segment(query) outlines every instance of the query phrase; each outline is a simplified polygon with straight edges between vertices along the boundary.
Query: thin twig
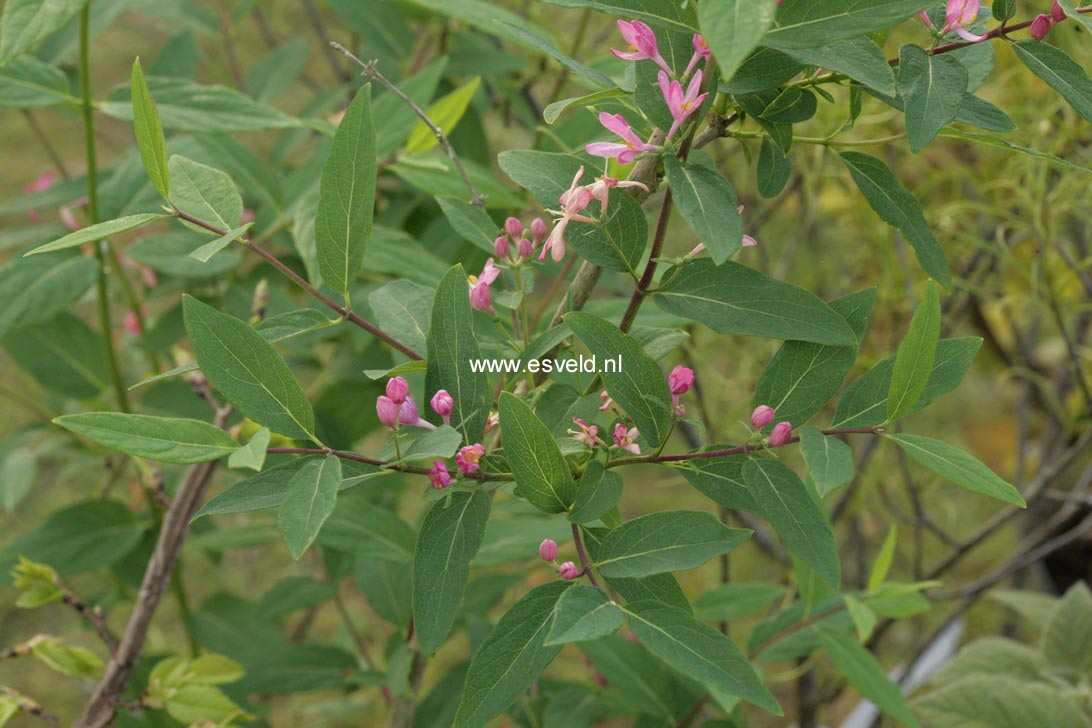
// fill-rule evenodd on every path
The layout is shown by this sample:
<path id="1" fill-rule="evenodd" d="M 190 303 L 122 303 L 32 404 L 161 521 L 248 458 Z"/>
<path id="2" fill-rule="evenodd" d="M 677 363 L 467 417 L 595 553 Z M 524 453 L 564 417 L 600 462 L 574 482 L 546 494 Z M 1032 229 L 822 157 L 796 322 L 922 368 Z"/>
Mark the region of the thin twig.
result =
<path id="1" fill-rule="evenodd" d="M 377 68 L 378 60 L 364 61 L 340 44 L 336 42 L 331 42 L 330 46 L 344 54 L 363 69 L 362 75 L 379 83 L 396 96 L 414 112 L 432 132 L 439 143 L 444 147 L 471 195 L 470 203 L 479 207 L 484 207 L 485 197 L 478 193 L 454 148 L 444 131 L 429 118 L 426 112 L 419 107 L 415 102 L 382 74 Z"/>
<path id="2" fill-rule="evenodd" d="M 112 655 L 116 652 L 118 645 L 117 640 L 108 628 L 103 611 L 100 605 L 90 606 L 71 591 L 62 585 L 62 602 L 72 608 L 90 623 Z"/>
<path id="3" fill-rule="evenodd" d="M 591 584 L 597 588 L 600 586 L 594 574 L 585 550 L 579 526 L 577 523 L 572 523 L 571 528 L 575 546 L 582 568 L 582 574 L 587 576 Z"/>

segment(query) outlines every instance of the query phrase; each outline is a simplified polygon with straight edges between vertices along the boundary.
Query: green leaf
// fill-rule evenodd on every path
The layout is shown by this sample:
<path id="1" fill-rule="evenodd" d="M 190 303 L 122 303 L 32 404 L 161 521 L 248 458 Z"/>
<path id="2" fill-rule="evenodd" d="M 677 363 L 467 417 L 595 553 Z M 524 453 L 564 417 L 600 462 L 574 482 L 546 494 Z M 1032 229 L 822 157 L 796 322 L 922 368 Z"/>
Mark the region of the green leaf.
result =
<path id="1" fill-rule="evenodd" d="M 761 142 L 759 156 L 756 169 L 756 176 L 757 188 L 761 196 L 768 199 L 776 197 L 783 190 L 791 175 L 791 166 L 782 148 L 769 137 L 763 137 Z"/>
<path id="2" fill-rule="evenodd" d="M 728 333 L 838 345 L 856 345 L 856 338 L 844 319 L 811 292 L 770 278 L 751 268 L 729 261 L 719 266 L 709 259 L 700 259 L 674 267 L 665 274 L 661 285 L 654 297 L 656 304 L 665 311 L 701 322 L 718 333 Z"/>
<path id="3" fill-rule="evenodd" d="M 710 626 L 699 622 L 685 611 L 653 601 L 639 601 L 625 605 L 624 609 L 629 627 L 642 645 L 670 666 L 712 690 L 740 697 L 778 715 L 783 714 L 775 699 L 766 688 L 752 666 L 727 636 Z"/>
<path id="4" fill-rule="evenodd" d="M 371 84 L 360 89 L 341 120 L 321 176 L 319 202 L 315 222 L 315 239 L 318 270 L 325 283 L 348 299 L 348 292 L 360 269 L 372 231 L 378 163 L 376 155 L 376 135 L 371 112 Z"/>
<path id="5" fill-rule="evenodd" d="M 107 388 L 110 380 L 109 367 L 105 354 L 105 341 L 100 333 L 92 329 L 80 318 L 65 311 L 42 323 L 20 329 L 4 337 L 3 344 L 9 355 L 19 366 L 29 373 L 44 387 L 69 397 L 84 399 L 93 397 Z"/>
<path id="6" fill-rule="evenodd" d="M 1031 71 L 1054 89 L 1087 121 L 1092 121 L 1092 82 L 1089 78 L 1086 71 L 1063 51 L 1054 46 L 1038 41 L 1026 39 L 1017 42 L 1012 46 L 1021 60 Z"/>
<path id="7" fill-rule="evenodd" d="M 296 128 L 301 126 L 300 120 L 258 102 L 234 89 L 218 85 L 203 85 L 189 79 L 148 76 L 147 81 L 151 95 L 155 98 L 162 125 L 167 129 L 207 134 L 222 132 L 227 133 Z M 106 115 L 127 122 L 133 122 L 133 110 L 131 102 L 131 90 L 126 86 L 121 86 L 111 93 L 107 100 L 99 104 L 98 108 Z"/>
<path id="8" fill-rule="evenodd" d="M 564 316 L 564 321 L 595 357 L 603 363 L 598 367 L 606 389 L 618 405 L 631 417 L 641 434 L 643 447 L 659 447 L 666 439 L 672 427 L 674 415 L 670 405 L 671 396 L 664 375 L 654 361 L 631 336 L 622 332 L 609 322 L 586 313 L 572 312 Z M 608 359 L 620 363 L 617 369 L 608 366 Z"/>
<path id="9" fill-rule="evenodd" d="M 1060 672 L 1077 684 L 1092 674 L 1092 592 L 1084 581 L 1077 581 L 1056 604 L 1043 631 L 1041 642 L 1043 654 L 1053 671 Z"/>
<path id="10" fill-rule="evenodd" d="M 453 457 L 462 441 L 462 435 L 451 427 L 443 425 L 435 429 L 424 431 L 415 439 L 403 450 L 402 457 L 398 462 L 411 463 L 415 461 L 444 459 Z"/>
<path id="11" fill-rule="evenodd" d="M 270 441 L 271 434 L 268 428 L 262 427 L 253 435 L 248 443 L 234 451 L 229 457 L 228 466 L 234 469 L 250 469 L 256 471 L 261 471 L 266 457 L 266 451 Z"/>
<path id="12" fill-rule="evenodd" d="M 193 161 L 178 155 L 172 155 L 167 163 L 172 183 L 171 203 L 179 210 L 198 220 L 226 231 L 233 230 L 242 224 L 243 202 L 231 177 L 222 171 Z M 194 227 L 204 233 L 203 228 Z"/>
<path id="13" fill-rule="evenodd" d="M 552 621 L 555 606 L 562 594 L 572 585 L 568 582 L 554 581 L 531 589 L 503 616 L 473 656 L 453 728 L 479 728 L 504 711 L 524 693 L 538 678 L 540 674 L 561 650 L 561 646 L 545 647 L 544 642 Z"/>
<path id="14" fill-rule="evenodd" d="M 975 142 L 1013 151 L 1042 159 L 1047 162 L 1056 166 L 1091 174 L 1092 170 L 1052 154 L 1018 145 L 992 134 L 965 131 L 959 129 L 949 128 L 941 131 L 940 136 Z"/>
<path id="15" fill-rule="evenodd" d="M 1088 726 L 1090 722 L 1086 710 L 1074 692 L 1053 686 L 1029 683 L 1024 680 L 990 675 L 965 678 L 913 701 L 913 706 L 930 728 L 1025 728 L 1029 726 Z"/>
<path id="16" fill-rule="evenodd" d="M 1080 13 L 1072 0 L 1058 0 L 1058 4 L 1062 7 L 1067 17 L 1071 18 L 1083 26 L 1086 31 L 1092 32 L 1092 18 L 1085 14 Z"/>
<path id="17" fill-rule="evenodd" d="M 727 261 L 740 247 L 742 242 L 743 226 L 737 210 L 738 204 L 735 192 L 728 180 L 715 169 L 695 163 L 681 164 L 675 156 L 667 155 L 664 159 L 665 170 L 672 194 L 680 213 L 708 249 L 712 257 L 718 264 Z"/>
<path id="18" fill-rule="evenodd" d="M 1046 671 L 1046 664 L 1042 654 L 1036 649 L 1007 638 L 997 637 L 985 637 L 977 640 L 963 647 L 930 678 L 930 682 L 941 687 L 965 678 L 993 676 L 1000 678 L 1012 678 L 1031 683 L 1044 683 L 1049 681 Z"/>
<path id="19" fill-rule="evenodd" d="M 899 93 L 905 106 L 907 136 L 911 149 L 914 153 L 920 152 L 936 135 L 939 131 L 956 117 L 968 87 L 967 70 L 958 59 L 950 55 L 932 55 L 916 44 L 905 44 L 900 49 L 899 75 L 897 84 Z"/>
<path id="20" fill-rule="evenodd" d="M 900 722 L 909 726 L 918 726 L 917 720 L 908 708 L 898 687 L 888 677 L 882 666 L 871 653 L 846 632 L 831 629 L 817 628 L 815 632 L 828 655 L 839 670 L 858 691 L 880 709 Z"/>
<path id="21" fill-rule="evenodd" d="M 308 460 L 290 480 L 278 514 L 279 528 L 284 541 L 293 557 L 298 560 L 316 538 L 320 530 L 333 511 L 336 503 L 337 493 L 342 479 L 340 459 L 333 454 L 320 459 Z"/>
<path id="22" fill-rule="evenodd" d="M 426 338 L 430 326 L 432 305 L 435 294 L 434 289 L 406 280 L 394 280 L 369 293 L 368 301 L 380 328 L 411 348 L 417 351 L 425 351 L 427 346 Z"/>
<path id="23" fill-rule="evenodd" d="M 67 644 L 59 638 L 43 636 L 31 642 L 31 654 L 37 659 L 58 672 L 69 677 L 80 679 L 96 679 L 102 675 L 103 662 L 96 654 L 84 648 Z"/>
<path id="24" fill-rule="evenodd" d="M 650 599 L 673 606 L 688 612 L 693 611 L 676 578 L 669 571 L 645 577 L 636 578 L 612 577 L 609 581 L 612 588 L 628 602 Z M 599 560 L 603 543 L 611 531 L 606 528 L 584 527 L 583 531 L 585 544 L 589 556 L 593 563 Z"/>
<path id="25" fill-rule="evenodd" d="M 1026 503 L 1015 488 L 997 475 L 989 468 L 967 453 L 942 441 L 926 437 L 906 434 L 891 434 L 886 436 L 893 440 L 917 463 L 965 488 L 1003 501 L 1022 508 L 1026 507 Z"/>
<path id="26" fill-rule="evenodd" d="M 414 544 L 414 531 L 393 512 L 375 505 L 364 488 L 340 496 L 336 507 L 319 534 L 317 541 L 319 545 L 366 558 L 398 564 L 404 569 L 410 563 Z M 342 464 L 344 470 L 349 461 Z"/>
<path id="27" fill-rule="evenodd" d="M 566 462 L 550 430 L 526 404 L 513 394 L 504 392 L 499 399 L 499 409 L 501 426 L 506 434 L 504 442 L 505 452 L 509 460 L 517 483 L 516 494 L 546 513 L 559 513 L 569 510 L 577 490 Z"/>
<path id="28" fill-rule="evenodd" d="M 583 585 L 574 585 L 562 594 L 555 607 L 553 624 L 543 645 L 548 647 L 573 642 L 594 641 L 615 633 L 622 626 L 623 620 L 622 613 L 618 606 L 599 588 Z"/>
<path id="29" fill-rule="evenodd" d="M 567 230 L 566 241 L 581 257 L 601 267 L 622 272 L 630 272 L 634 277 L 643 255 L 648 233 L 646 216 L 640 205 L 625 190 L 617 189 L 609 191 L 608 215 L 603 222 L 571 224 Z"/>
<path id="30" fill-rule="evenodd" d="M 54 423 L 106 447 L 132 455 L 162 462 L 193 463 L 215 460 L 236 451 L 240 445 L 223 430 L 206 422 L 195 420 L 109 412 L 90 412 L 54 418 Z"/>
<path id="31" fill-rule="evenodd" d="M 527 189 L 546 209 L 556 209 L 560 197 L 570 186 L 576 173 L 584 164 L 581 159 L 572 155 L 528 150 L 509 150 L 500 153 L 497 158 L 498 164 L 503 172 L 521 187 Z M 586 177 L 579 181 L 584 182 Z"/>
<path id="32" fill-rule="evenodd" d="M 839 402 L 834 419 L 834 427 L 873 427 L 881 425 L 886 417 L 886 405 L 892 379 L 895 355 L 882 361 L 849 385 Z M 975 337 L 956 338 L 938 341 L 935 363 L 926 387 L 911 412 L 919 411 L 937 398 L 952 391 L 964 377 L 982 343 L 982 339 Z"/>
<path id="33" fill-rule="evenodd" d="M 45 521 L 12 540 L 0 552 L 0 573 L 8 573 L 21 556 L 33 561 L 48 564 L 63 576 L 71 575 L 105 567 L 119 561 L 141 541 L 144 529 L 136 516 L 120 501 L 95 499 L 80 502 L 51 514 Z"/>
<path id="34" fill-rule="evenodd" d="M 492 256 L 494 250 L 494 242 L 501 230 L 487 212 L 482 208 L 453 197 L 440 196 L 436 199 L 448 221 L 457 234 L 465 240 L 472 243 Z"/>
<path id="35" fill-rule="evenodd" d="M 189 253 L 189 257 L 204 263 L 209 261 L 213 257 L 247 232 L 253 226 L 253 222 L 248 222 L 240 226 L 228 231 L 223 235 L 210 242 L 203 245 Z"/>
<path id="36" fill-rule="evenodd" d="M 880 588 L 887 578 L 893 563 L 897 541 L 897 527 L 893 524 L 889 530 L 888 534 L 877 556 L 868 580 L 868 592 L 874 592 Z"/>
<path id="37" fill-rule="evenodd" d="M 804 64 L 839 72 L 888 96 L 894 96 L 896 92 L 896 82 L 895 75 L 881 47 L 872 38 L 860 37 L 830 43 L 817 48 L 792 50 L 788 51 L 788 55 Z"/>
<path id="38" fill-rule="evenodd" d="M 10 0 L 4 6 L 3 15 L 0 19 L 0 66 L 7 64 L 18 56 L 35 49 L 48 37 L 65 26 L 84 6 L 85 0 Z"/>
<path id="39" fill-rule="evenodd" d="M 855 152 L 839 152 L 838 155 L 847 166 L 855 182 L 872 208 L 883 221 L 901 231 L 913 248 L 921 266 L 948 291 L 952 285 L 951 272 L 943 250 L 925 219 L 918 201 L 902 187 L 894 175 L 882 160 L 866 154 Z"/>
<path id="40" fill-rule="evenodd" d="M 806 342 L 790 341 L 784 343 L 770 362 L 756 384 L 752 405 L 756 407 L 764 404 L 775 409 L 779 420 L 788 421 L 797 429 L 813 416 L 838 392 L 845 377 L 856 359 L 857 346 L 830 346 Z M 858 339 L 863 338 L 876 293 L 876 289 L 866 289 L 829 302 L 830 307 L 844 318 Z"/>
<path id="41" fill-rule="evenodd" d="M 596 567 L 604 577 L 641 577 L 665 572 L 695 568 L 716 556 L 729 552 L 744 542 L 752 534 L 750 530 L 729 528 L 709 513 L 695 511 L 664 511 L 633 519 L 610 531 L 603 540 L 596 557 Z"/>
<path id="42" fill-rule="evenodd" d="M 864 643 L 871 637 L 875 629 L 878 619 L 877 613 L 868 605 L 863 603 L 851 594 L 845 594 L 844 599 L 847 611 L 852 620 L 857 633 L 857 639 Z"/>
<path id="43" fill-rule="evenodd" d="M 786 587 L 778 584 L 766 582 L 731 582 L 702 593 L 693 603 L 695 616 L 702 621 L 710 622 L 717 621 L 727 621 L 760 614 L 767 610 L 771 604 L 784 596 Z"/>
<path id="44" fill-rule="evenodd" d="M 743 478 L 752 491 L 758 514 L 769 521 L 792 554 L 817 572 L 828 585 L 837 590 L 840 580 L 840 565 L 835 538 L 827 514 L 815 496 L 804 484 L 793 470 L 779 460 L 765 459 L 750 459 L 743 465 Z"/>
<path id="45" fill-rule="evenodd" d="M 593 87 L 597 86 L 612 91 L 617 91 L 614 81 L 607 75 L 574 59 L 561 51 L 536 28 L 536 32 L 532 32 L 523 25 L 498 18 L 495 23 L 503 27 L 508 31 L 507 39 L 514 42 L 522 42 L 525 46 L 538 50 L 556 61 L 566 70 L 590 82 Z M 552 122 L 544 114 L 548 124 Z"/>
<path id="46" fill-rule="evenodd" d="M 76 103 L 80 101 L 70 94 L 69 81 L 62 71 L 56 67 L 43 62 L 32 56 L 21 56 L 4 65 L 0 65 L 0 107 L 6 107 L 28 109 L 53 106 L 62 102 Z"/>
<path id="47" fill-rule="evenodd" d="M 245 416 L 278 433 L 293 437 L 314 438 L 314 415 L 309 401 L 286 363 L 271 345 L 254 329 L 238 319 L 220 312 L 186 294 L 183 298 L 183 308 L 186 330 L 190 338 L 198 364 L 210 383 Z"/>
<path id="48" fill-rule="evenodd" d="M 218 688 L 202 684 L 191 684 L 183 686 L 172 692 L 165 705 L 166 711 L 172 718 L 186 725 L 208 721 L 217 724 L 229 723 L 237 719 L 243 719 L 248 715 Z"/>
<path id="49" fill-rule="evenodd" d="M 613 509 L 622 495 L 623 486 L 622 479 L 617 473 L 606 470 L 601 462 L 593 459 L 588 464 L 577 488 L 572 510 L 568 517 L 572 523 L 585 524 L 595 521 Z"/>
<path id="50" fill-rule="evenodd" d="M 682 31 L 687 33 L 696 32 L 698 28 L 693 5 L 655 0 L 542 0 L 550 4 L 563 7 L 587 7 L 604 13 L 642 20 L 647 23 L 674 31 Z"/>
<path id="51" fill-rule="evenodd" d="M 855 469 L 852 450 L 846 443 L 835 437 L 826 436 L 814 428 L 806 426 L 799 430 L 801 449 L 802 454 L 808 467 L 809 473 L 817 488 L 821 497 L 852 481 L 855 475 Z"/>
<path id="52" fill-rule="evenodd" d="M 470 81 L 436 101 L 425 112 L 432 122 L 447 135 L 453 131 L 466 112 L 472 99 L 480 85 L 481 77 L 474 77 Z M 440 143 L 435 134 L 422 120 L 418 120 L 405 145 L 406 154 L 414 154 L 428 151 Z"/>
<path id="53" fill-rule="evenodd" d="M 930 279 L 896 355 L 887 402 L 887 421 L 894 422 L 910 412 L 926 388 L 935 363 L 941 327 L 941 310 L 938 291 L 934 282 Z"/>
<path id="54" fill-rule="evenodd" d="M 0 695 L 0 728 L 3 728 L 13 717 L 19 713 L 21 709 L 21 705 L 14 697 L 7 695 Z"/>
<path id="55" fill-rule="evenodd" d="M 133 62 L 131 86 L 135 136 L 142 161 L 155 189 L 165 200 L 169 199 L 170 181 L 169 176 L 166 143 L 158 112 L 144 77 L 139 58 Z"/>
<path id="56" fill-rule="evenodd" d="M 471 372 L 467 362 L 479 359 L 481 354 L 473 329 L 473 312 L 470 306 L 466 273 L 460 264 L 450 269 L 440 282 L 434 300 L 427 342 L 427 368 L 425 382 L 426 391 L 432 393 L 444 388 L 452 397 L 455 403 L 451 418 L 452 426 L 463 433 L 466 443 L 471 444 L 481 442 L 493 397 L 485 372 Z M 434 424 L 440 424 L 440 417 L 429 410 L 427 415 Z"/>
<path id="57" fill-rule="evenodd" d="M 627 92 L 619 88 L 613 88 L 578 97 L 563 99 L 550 104 L 543 110 L 543 120 L 548 124 L 553 125 L 564 112 L 571 109 L 587 106 L 593 106 L 602 101 L 630 96 Z"/>
<path id="58" fill-rule="evenodd" d="M 755 49 L 772 24 L 777 7 L 774 0 L 724 0 L 720 2 L 706 3 L 698 6 L 698 19 L 702 34 L 715 56 L 722 81 L 730 81 L 747 56 Z"/>
<path id="59" fill-rule="evenodd" d="M 490 497 L 486 492 L 476 491 L 472 493 L 456 493 L 451 496 L 450 504 L 445 500 L 438 501 L 430 508 L 423 521 L 414 552 L 413 585 L 413 618 L 419 645 L 425 654 L 434 654 L 447 637 L 453 624 L 468 581 L 470 564 L 481 545 L 490 511 Z"/>
<path id="60" fill-rule="evenodd" d="M 921 9 L 924 4 L 919 0 L 825 0 L 821 2 L 788 2 L 779 9 L 774 28 L 766 36 L 765 43 L 776 48 L 799 49 L 812 48 L 839 40 L 863 36 L 876 31 L 885 30 L 908 18 Z"/>
<path id="61" fill-rule="evenodd" d="M 91 243 L 115 235 L 146 226 L 155 222 L 173 217 L 169 215 L 160 213 L 141 213 L 92 225 L 70 233 L 59 239 L 32 249 L 26 255 L 34 255 L 77 247 L 86 243 Z"/>

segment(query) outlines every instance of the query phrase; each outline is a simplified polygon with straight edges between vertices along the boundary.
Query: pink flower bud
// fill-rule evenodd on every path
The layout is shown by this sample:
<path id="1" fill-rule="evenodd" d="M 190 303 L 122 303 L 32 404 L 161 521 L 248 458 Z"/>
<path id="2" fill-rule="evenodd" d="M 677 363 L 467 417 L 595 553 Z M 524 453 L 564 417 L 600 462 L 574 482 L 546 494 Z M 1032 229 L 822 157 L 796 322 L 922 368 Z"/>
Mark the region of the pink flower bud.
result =
<path id="1" fill-rule="evenodd" d="M 504 235 L 501 235 L 496 238 L 494 242 L 494 252 L 497 257 L 502 259 L 507 257 L 510 251 L 510 245 L 508 237 Z"/>
<path id="2" fill-rule="evenodd" d="M 570 580 L 575 580 L 580 576 L 581 571 L 572 561 L 568 561 L 561 564 L 558 568 L 558 573 L 563 579 Z"/>
<path id="3" fill-rule="evenodd" d="M 396 429 L 399 421 L 400 405 L 394 402 L 388 397 L 384 395 L 378 397 L 376 401 L 376 409 L 380 422 L 386 427 L 392 429 Z"/>
<path id="4" fill-rule="evenodd" d="M 530 227 L 533 245 L 537 247 L 546 237 L 548 233 L 548 229 L 546 223 L 542 218 L 538 217 L 533 220 Z"/>
<path id="5" fill-rule="evenodd" d="M 774 421 L 775 415 L 775 410 L 767 405 L 761 405 L 755 408 L 751 416 L 751 423 L 756 430 L 761 429 Z"/>
<path id="6" fill-rule="evenodd" d="M 533 255 L 535 244 L 530 240 L 526 238 L 520 238 L 517 244 L 517 249 L 521 260 L 529 259 Z"/>
<path id="7" fill-rule="evenodd" d="M 450 425 L 450 420 L 454 405 L 453 397 L 445 390 L 441 389 L 435 393 L 430 402 L 431 407 L 435 413 L 441 416 L 442 420 L 445 425 Z"/>
<path id="8" fill-rule="evenodd" d="M 435 461 L 433 467 L 429 470 L 428 477 L 434 489 L 442 489 L 451 484 L 452 478 L 449 470 L 444 462 L 440 461 Z"/>
<path id="9" fill-rule="evenodd" d="M 683 366 L 679 365 L 672 370 L 668 377 L 668 383 L 670 391 L 673 395 L 682 395 L 689 391 L 693 385 L 695 380 L 695 376 L 693 370 Z"/>
<path id="10" fill-rule="evenodd" d="M 541 559 L 547 562 L 552 562 L 556 559 L 558 552 L 558 545 L 553 539 L 544 539 L 539 546 L 539 555 Z"/>
<path id="11" fill-rule="evenodd" d="M 1066 14 L 1064 10 L 1060 5 L 1057 0 L 1054 0 L 1051 10 L 1051 20 L 1055 23 L 1060 22 L 1066 18 Z"/>
<path id="12" fill-rule="evenodd" d="M 483 445 L 477 442 L 476 444 L 464 447 L 459 450 L 456 455 L 456 463 L 459 469 L 468 474 L 475 472 L 480 469 L 480 461 L 485 452 Z"/>
<path id="13" fill-rule="evenodd" d="M 402 424 L 413 425 L 417 425 L 420 420 L 418 409 L 412 397 L 407 394 L 404 401 L 400 405 L 400 412 L 399 419 Z"/>
<path id="14" fill-rule="evenodd" d="M 775 425 L 768 439 L 769 446 L 774 447 L 778 447 L 786 444 L 792 438 L 792 427 L 789 422 L 783 421 Z"/>
<path id="15" fill-rule="evenodd" d="M 509 216 L 505 222 L 505 230 L 513 240 L 518 240 L 522 235 L 523 231 L 523 227 L 520 221 L 517 218 Z"/>
<path id="16" fill-rule="evenodd" d="M 123 323 L 123 327 L 126 332 L 134 336 L 139 336 L 141 332 L 139 320 L 135 312 L 131 310 L 125 312 Z"/>
<path id="17" fill-rule="evenodd" d="M 1052 24 L 1051 16 L 1044 14 L 1039 14 L 1032 22 L 1029 28 L 1029 33 L 1032 38 L 1038 41 L 1043 40 L 1048 34 L 1051 28 Z"/>
<path id="18" fill-rule="evenodd" d="M 393 402 L 400 405 L 406 400 L 409 390 L 408 383 L 403 377 L 397 376 L 388 381 L 386 387 L 386 396 Z"/>

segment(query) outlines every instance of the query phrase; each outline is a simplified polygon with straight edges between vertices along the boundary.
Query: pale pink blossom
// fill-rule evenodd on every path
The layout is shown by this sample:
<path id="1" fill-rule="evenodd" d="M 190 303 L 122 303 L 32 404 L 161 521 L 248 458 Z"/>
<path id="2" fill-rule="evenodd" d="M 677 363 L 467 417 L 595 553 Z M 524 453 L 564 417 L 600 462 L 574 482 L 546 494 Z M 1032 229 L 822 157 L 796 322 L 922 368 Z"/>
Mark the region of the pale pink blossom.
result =
<path id="1" fill-rule="evenodd" d="M 607 158 L 616 158 L 620 164 L 631 164 L 640 153 L 658 151 L 657 147 L 647 143 L 636 134 L 622 115 L 603 112 L 599 116 L 599 121 L 605 128 L 621 137 L 624 143 L 610 142 L 595 142 L 585 145 L 585 151 L 592 155 Z"/>
<path id="2" fill-rule="evenodd" d="M 576 430 L 569 429 L 568 432 L 574 439 L 587 445 L 591 448 L 605 444 L 598 436 L 598 427 L 594 425 L 590 425 L 581 418 L 573 418 L 573 422 L 580 428 Z"/>
<path id="3" fill-rule="evenodd" d="M 599 408 L 598 408 L 600 412 L 604 412 L 608 410 L 613 404 L 613 400 L 608 394 L 607 390 L 603 390 L 600 394 L 601 404 Z"/>
<path id="4" fill-rule="evenodd" d="M 690 61 L 683 75 L 684 79 L 688 77 L 702 59 L 708 60 L 711 56 L 711 51 L 703 36 L 699 34 L 694 34 L 692 41 L 694 52 Z"/>
<path id="5" fill-rule="evenodd" d="M 641 451 L 640 446 L 635 443 L 640 433 L 636 427 L 627 428 L 622 422 L 615 425 L 613 436 L 615 447 L 629 452 L 635 455 L 639 455 Z"/>
<path id="6" fill-rule="evenodd" d="M 672 139 L 674 135 L 686 120 L 701 107 L 708 93 L 700 93 L 703 79 L 703 72 L 699 69 L 690 81 L 684 94 L 682 84 L 678 81 L 670 81 L 667 74 L 660 72 L 658 76 L 659 86 L 673 118 L 674 122 L 667 136 L 668 140 Z"/>
<path id="7" fill-rule="evenodd" d="M 443 424 L 450 425 L 451 416 L 454 406 L 454 401 L 451 395 L 445 389 L 440 389 L 435 393 L 430 402 L 431 407 L 435 413 L 441 416 Z"/>
<path id="8" fill-rule="evenodd" d="M 969 42 L 978 42 L 985 39 L 987 35 L 975 35 L 964 28 L 974 22 L 981 7 L 981 0 L 948 0 L 946 11 L 946 24 L 941 32 L 942 36 L 952 31 Z"/>
<path id="9" fill-rule="evenodd" d="M 484 445 L 477 443 L 462 448 L 457 452 L 455 457 L 456 463 L 459 469 L 468 474 L 475 472 L 480 469 L 480 461 L 485 452 Z"/>
<path id="10" fill-rule="evenodd" d="M 452 483 L 452 477 L 450 471 L 444 462 L 440 461 L 435 461 L 433 466 L 428 473 L 428 477 L 434 489 L 443 489 Z"/>
<path id="11" fill-rule="evenodd" d="M 490 286 L 500 274 L 500 270 L 493 264 L 493 258 L 489 258 L 479 276 L 469 276 L 470 294 L 470 301 L 473 308 L 496 316 L 496 312 L 492 305 Z"/>
<path id="12" fill-rule="evenodd" d="M 609 195 L 611 189 L 618 188 L 637 187 L 649 192 L 648 188 L 645 184 L 638 181 L 624 180 L 619 180 L 605 175 L 598 178 L 588 188 L 592 198 L 600 202 L 601 208 L 601 215 L 605 215 L 608 209 Z"/>
<path id="13" fill-rule="evenodd" d="M 544 259 L 548 251 L 554 262 L 560 262 L 564 257 L 566 251 L 564 237 L 568 224 L 573 221 L 592 223 L 594 219 L 581 214 L 591 200 L 590 190 L 578 184 L 584 173 L 584 167 L 581 166 L 574 177 L 569 189 L 562 194 L 559 198 L 561 210 L 550 212 L 558 218 L 553 229 L 547 238 L 538 260 Z"/>
<path id="14" fill-rule="evenodd" d="M 628 51 L 619 51 L 612 48 L 612 53 L 620 59 L 633 61 L 646 60 L 653 60 L 658 66 L 669 74 L 673 72 L 658 50 L 656 36 L 649 26 L 640 21 L 635 20 L 631 22 L 617 20 L 619 30 L 628 47 Z"/>
<path id="15" fill-rule="evenodd" d="M 123 327 L 126 332 L 133 336 L 141 336 L 141 328 L 139 319 L 136 313 L 132 309 L 125 312 L 123 320 Z"/>

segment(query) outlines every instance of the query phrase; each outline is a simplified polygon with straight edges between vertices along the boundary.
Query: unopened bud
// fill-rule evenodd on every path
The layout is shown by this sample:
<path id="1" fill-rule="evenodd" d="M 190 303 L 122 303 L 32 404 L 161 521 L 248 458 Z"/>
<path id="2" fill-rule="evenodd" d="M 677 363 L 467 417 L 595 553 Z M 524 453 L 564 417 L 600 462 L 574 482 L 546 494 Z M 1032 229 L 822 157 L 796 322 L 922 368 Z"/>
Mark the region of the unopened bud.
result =
<path id="1" fill-rule="evenodd" d="M 1060 22 L 1066 18 L 1065 10 L 1059 4 L 1058 0 L 1054 0 L 1051 10 L 1051 18 L 1054 23 Z"/>
<path id="2" fill-rule="evenodd" d="M 523 227 L 520 221 L 514 217 L 508 217 L 505 222 L 505 230 L 513 240 L 518 240 L 522 235 L 523 231 Z"/>
<path id="3" fill-rule="evenodd" d="M 679 365 L 672 370 L 668 377 L 668 384 L 671 393 L 676 396 L 684 394 L 690 390 L 694 383 L 695 377 L 693 370 L 683 366 Z"/>
<path id="4" fill-rule="evenodd" d="M 409 391 L 408 382 L 402 377 L 398 376 L 390 379 L 387 383 L 386 388 L 386 395 L 393 402 L 400 405 L 406 400 Z"/>
<path id="5" fill-rule="evenodd" d="M 532 242 L 536 248 L 546 237 L 548 233 L 548 229 L 544 220 L 540 217 L 533 220 L 530 227 L 532 236 Z"/>
<path id="6" fill-rule="evenodd" d="M 539 555 L 545 562 L 552 562 L 556 559 L 558 552 L 558 545 L 553 539 L 544 539 L 539 546 Z"/>
<path id="7" fill-rule="evenodd" d="M 445 390 L 442 389 L 437 391 L 430 401 L 430 406 L 436 414 L 440 415 L 445 425 L 450 425 L 450 420 L 454 405 L 453 397 Z"/>
<path id="8" fill-rule="evenodd" d="M 510 251 L 510 243 L 508 237 L 505 235 L 501 235 L 496 238 L 494 242 L 494 252 L 497 257 L 502 259 L 507 257 Z"/>
<path id="9" fill-rule="evenodd" d="M 775 425 L 768 439 L 768 444 L 772 447 L 778 447 L 786 444 L 792 438 L 792 427 L 789 422 L 783 421 Z"/>
<path id="10" fill-rule="evenodd" d="M 1032 22 L 1029 28 L 1029 33 L 1032 38 L 1038 41 L 1043 40 L 1048 34 L 1052 26 L 1052 22 L 1051 17 L 1045 14 L 1039 14 Z"/>
<path id="11" fill-rule="evenodd" d="M 576 580 L 580 575 L 581 571 L 573 562 L 568 561 L 561 564 L 558 568 L 558 573 L 563 579 L 570 580 Z"/>
<path id="12" fill-rule="evenodd" d="M 378 397 L 376 401 L 376 410 L 380 421 L 384 426 L 392 429 L 396 429 L 398 425 L 400 406 L 388 397 L 384 395 Z"/>
<path id="13" fill-rule="evenodd" d="M 775 410 L 767 405 L 761 405 L 755 408 L 751 416 L 751 423 L 756 430 L 761 429 L 774 421 L 775 415 Z"/>
<path id="14" fill-rule="evenodd" d="M 531 258 L 534 252 L 535 244 L 530 240 L 526 238 L 520 238 L 517 244 L 517 248 L 520 258 L 525 260 Z"/>

